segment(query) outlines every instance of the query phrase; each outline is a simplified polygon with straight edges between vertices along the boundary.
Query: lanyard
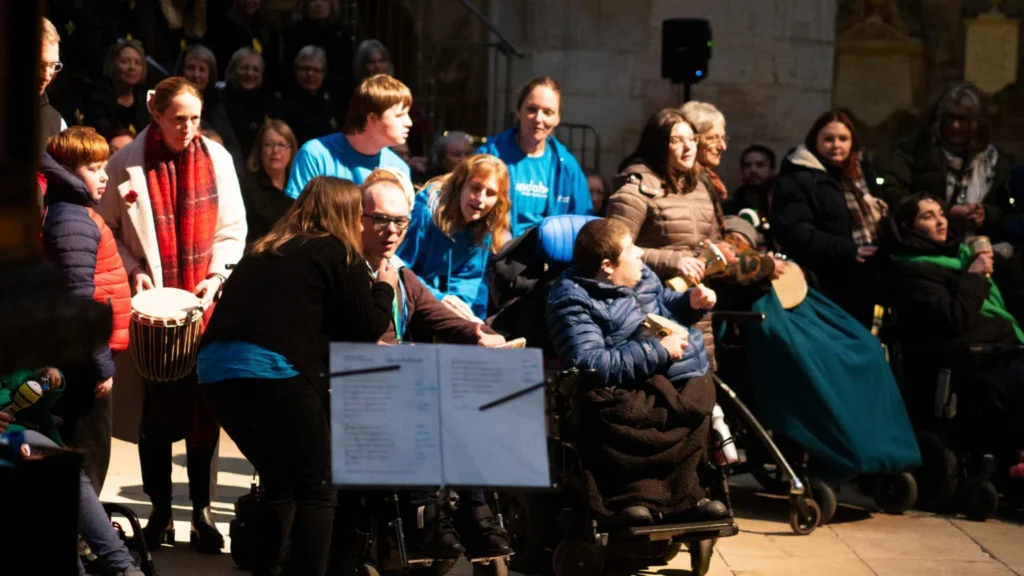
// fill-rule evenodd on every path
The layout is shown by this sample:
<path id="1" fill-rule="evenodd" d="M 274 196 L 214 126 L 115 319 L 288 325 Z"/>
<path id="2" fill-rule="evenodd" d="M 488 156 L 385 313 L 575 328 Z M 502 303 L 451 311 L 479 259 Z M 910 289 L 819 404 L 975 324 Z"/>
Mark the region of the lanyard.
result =
<path id="1" fill-rule="evenodd" d="M 408 320 L 408 308 L 406 298 L 406 293 L 401 274 L 401 269 L 398 269 L 398 289 L 393 300 L 392 313 L 396 331 L 396 339 L 400 344 L 403 340 Z M 371 268 L 367 262 L 371 276 L 376 279 L 376 271 Z M 399 296 L 401 299 L 401 307 L 399 307 Z"/>

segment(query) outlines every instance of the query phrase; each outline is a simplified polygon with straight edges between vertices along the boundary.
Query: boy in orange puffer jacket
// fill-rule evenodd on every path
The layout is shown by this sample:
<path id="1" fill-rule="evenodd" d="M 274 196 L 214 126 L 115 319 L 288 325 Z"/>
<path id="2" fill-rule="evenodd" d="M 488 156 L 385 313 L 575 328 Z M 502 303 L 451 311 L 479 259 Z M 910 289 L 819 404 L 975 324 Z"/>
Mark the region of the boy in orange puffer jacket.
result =
<path id="1" fill-rule="evenodd" d="M 44 201 L 43 243 L 48 259 L 64 272 L 70 293 L 85 298 L 92 298 L 111 307 L 114 328 L 109 344 L 96 350 L 91 361 L 81 366 L 61 366 L 66 378 L 66 392 L 53 411 L 63 419 L 60 432 L 67 444 L 87 450 L 85 469 L 97 492 L 101 491 L 109 460 L 112 419 L 110 394 L 114 372 L 113 354 L 128 347 L 128 325 L 131 307 L 128 278 L 111 231 L 92 208 L 105 191 L 107 179 L 105 168 L 109 155 L 108 143 L 92 128 L 75 126 L 51 138 L 41 159 L 41 172 L 47 183 Z"/>

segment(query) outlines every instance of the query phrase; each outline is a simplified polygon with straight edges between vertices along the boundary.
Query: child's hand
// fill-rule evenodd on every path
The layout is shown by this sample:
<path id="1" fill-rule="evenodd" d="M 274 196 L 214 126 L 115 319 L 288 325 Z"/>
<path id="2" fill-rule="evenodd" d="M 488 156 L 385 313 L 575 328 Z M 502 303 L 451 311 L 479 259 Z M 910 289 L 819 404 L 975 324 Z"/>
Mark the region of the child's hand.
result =
<path id="1" fill-rule="evenodd" d="M 50 390 L 55 390 L 61 387 L 62 383 L 62 379 L 61 374 L 58 369 L 51 367 L 42 369 L 38 373 L 38 377 L 47 377 L 49 380 L 49 384 Z"/>
<path id="2" fill-rule="evenodd" d="M 695 310 L 705 310 L 713 308 L 717 301 L 717 295 L 713 290 L 701 284 L 699 284 L 692 289 L 690 293 L 690 306 Z"/>
<path id="3" fill-rule="evenodd" d="M 94 394 L 96 398 L 101 398 L 107 396 L 110 392 L 112 388 L 112 377 L 111 377 L 97 384 L 94 390 Z"/>

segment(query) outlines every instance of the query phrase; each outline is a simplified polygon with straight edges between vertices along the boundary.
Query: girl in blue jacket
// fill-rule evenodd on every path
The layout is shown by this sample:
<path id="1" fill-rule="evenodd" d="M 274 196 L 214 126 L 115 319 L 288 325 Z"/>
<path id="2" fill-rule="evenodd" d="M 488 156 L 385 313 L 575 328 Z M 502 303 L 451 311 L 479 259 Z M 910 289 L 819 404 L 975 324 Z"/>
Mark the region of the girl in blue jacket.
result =
<path id="1" fill-rule="evenodd" d="M 511 183 L 511 224 L 513 237 L 517 237 L 548 216 L 567 214 L 593 215 L 593 206 L 586 177 L 573 155 L 552 135 L 560 120 L 561 90 L 556 81 L 548 77 L 539 77 L 529 82 L 520 92 L 517 104 L 518 126 L 500 134 L 481 147 L 477 152 L 494 155 L 504 161 L 508 167 Z"/>
<path id="2" fill-rule="evenodd" d="M 485 277 L 489 256 L 498 251 L 510 237 L 510 182 L 508 169 L 501 160 L 490 155 L 480 154 L 468 158 L 459 164 L 451 174 L 434 179 L 416 197 L 412 211 L 408 234 L 397 254 L 443 304 L 464 318 L 475 321 L 486 317 L 488 302 L 488 285 Z"/>

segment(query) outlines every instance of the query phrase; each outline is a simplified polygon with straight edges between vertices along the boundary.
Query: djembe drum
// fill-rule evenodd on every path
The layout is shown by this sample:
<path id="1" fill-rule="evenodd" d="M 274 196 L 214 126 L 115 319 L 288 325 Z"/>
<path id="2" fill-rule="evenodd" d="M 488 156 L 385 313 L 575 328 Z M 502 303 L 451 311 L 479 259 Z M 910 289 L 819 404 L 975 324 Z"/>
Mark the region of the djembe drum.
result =
<path id="1" fill-rule="evenodd" d="M 173 288 L 156 288 L 139 293 L 131 299 L 132 308 L 129 329 L 129 349 L 132 358 L 142 376 L 150 381 L 167 382 L 179 380 L 187 376 L 194 368 L 198 351 L 204 311 L 199 298 L 186 291 Z"/>

